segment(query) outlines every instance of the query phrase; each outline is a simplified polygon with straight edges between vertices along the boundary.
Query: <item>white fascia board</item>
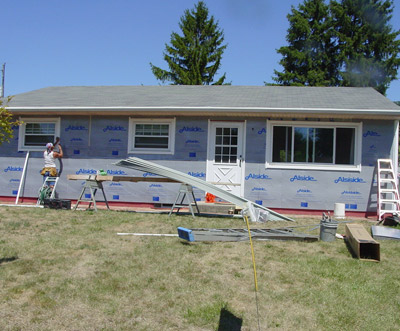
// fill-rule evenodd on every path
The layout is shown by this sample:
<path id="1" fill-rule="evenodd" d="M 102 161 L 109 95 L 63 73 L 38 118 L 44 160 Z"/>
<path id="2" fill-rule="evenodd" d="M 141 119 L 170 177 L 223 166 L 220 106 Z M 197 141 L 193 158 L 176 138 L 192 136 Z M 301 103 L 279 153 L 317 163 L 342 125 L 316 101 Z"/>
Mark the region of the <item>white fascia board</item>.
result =
<path id="1" fill-rule="evenodd" d="M 162 110 L 171 111 L 206 111 L 219 112 L 217 111 L 226 112 L 228 111 L 233 112 L 246 112 L 295 113 L 305 114 L 312 113 L 327 113 L 338 114 L 383 115 L 400 116 L 400 110 L 382 109 L 355 109 L 347 108 L 349 109 L 329 108 L 289 108 L 267 107 L 223 107 L 219 106 L 195 107 L 170 106 L 144 107 L 141 106 L 137 107 L 128 106 L 96 107 L 74 107 L 59 106 L 53 107 L 12 107 L 6 107 L 10 111 L 71 111 L 108 111 L 112 110 L 117 111 L 158 111 Z"/>

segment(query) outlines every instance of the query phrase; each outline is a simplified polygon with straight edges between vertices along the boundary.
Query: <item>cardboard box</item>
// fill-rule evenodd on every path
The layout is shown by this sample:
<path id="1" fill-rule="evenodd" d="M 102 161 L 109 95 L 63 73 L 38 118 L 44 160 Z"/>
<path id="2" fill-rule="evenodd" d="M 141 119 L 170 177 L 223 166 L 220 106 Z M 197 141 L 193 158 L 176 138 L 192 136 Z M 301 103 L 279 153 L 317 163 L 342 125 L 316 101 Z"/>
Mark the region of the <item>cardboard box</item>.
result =
<path id="1" fill-rule="evenodd" d="M 346 232 L 346 238 L 348 243 L 352 249 L 355 255 L 360 259 L 368 260 L 373 261 L 380 261 L 380 244 L 371 237 L 371 236 L 361 224 L 346 224 L 345 228 Z"/>

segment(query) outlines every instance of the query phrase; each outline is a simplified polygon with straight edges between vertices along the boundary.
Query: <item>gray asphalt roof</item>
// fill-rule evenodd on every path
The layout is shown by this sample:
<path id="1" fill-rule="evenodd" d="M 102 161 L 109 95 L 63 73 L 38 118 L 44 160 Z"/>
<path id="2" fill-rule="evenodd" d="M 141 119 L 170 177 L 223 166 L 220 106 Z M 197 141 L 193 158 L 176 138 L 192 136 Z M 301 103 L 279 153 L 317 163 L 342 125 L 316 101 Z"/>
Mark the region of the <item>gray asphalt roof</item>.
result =
<path id="1" fill-rule="evenodd" d="M 15 95 L 9 105 L 10 109 L 33 108 L 116 108 L 165 108 L 172 107 L 201 109 L 202 108 L 250 108 L 303 109 L 344 109 L 367 110 L 391 110 L 400 112 L 400 107 L 376 91 L 372 88 L 336 87 L 302 87 L 280 86 L 170 86 L 75 86 L 49 87 Z"/>

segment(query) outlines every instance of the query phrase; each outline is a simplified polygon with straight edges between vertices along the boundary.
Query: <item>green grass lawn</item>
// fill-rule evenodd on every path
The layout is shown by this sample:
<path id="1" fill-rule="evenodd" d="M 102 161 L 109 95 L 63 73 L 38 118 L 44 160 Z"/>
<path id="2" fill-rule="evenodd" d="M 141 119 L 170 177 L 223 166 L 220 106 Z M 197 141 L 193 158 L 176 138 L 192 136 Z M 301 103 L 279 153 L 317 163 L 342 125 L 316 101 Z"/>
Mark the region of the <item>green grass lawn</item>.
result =
<path id="1" fill-rule="evenodd" d="M 73 211 L 1 206 L 0 212 L 0 330 L 258 330 L 258 324 L 262 330 L 400 330 L 400 241 L 380 241 L 381 262 L 370 262 L 353 258 L 344 241 L 338 239 L 334 242 L 253 241 L 258 279 L 257 306 L 250 246 L 248 242 L 202 242 L 188 243 L 176 237 L 117 236 L 117 232 L 156 233 L 177 233 L 177 226 L 192 228 L 247 228 L 242 219 L 196 217 L 109 211 Z M 262 224 L 250 224 L 251 228 L 319 224 L 319 217 L 295 217 L 297 223 L 277 222 Z M 369 230 L 372 223 L 362 219 L 353 219 Z M 338 233 L 344 233 L 344 225 L 340 223 Z"/>

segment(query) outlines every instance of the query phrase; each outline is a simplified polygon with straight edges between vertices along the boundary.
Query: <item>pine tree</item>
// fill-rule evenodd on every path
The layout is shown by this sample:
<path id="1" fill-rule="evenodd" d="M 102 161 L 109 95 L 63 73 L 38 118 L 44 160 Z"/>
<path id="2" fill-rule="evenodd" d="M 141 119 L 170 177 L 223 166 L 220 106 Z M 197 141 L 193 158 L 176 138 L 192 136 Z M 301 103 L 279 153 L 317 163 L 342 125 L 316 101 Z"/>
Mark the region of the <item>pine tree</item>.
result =
<path id="1" fill-rule="evenodd" d="M 221 65 L 221 61 L 222 55 L 227 46 L 223 45 L 224 39 L 223 31 L 219 27 L 213 16 L 209 17 L 209 11 L 203 1 L 199 1 L 193 10 L 185 10 L 184 14 L 181 18 L 179 26 L 183 34 L 182 36 L 174 32 L 171 35 L 170 45 L 166 44 L 166 49 L 164 53 L 164 59 L 167 63 L 169 67 L 169 71 L 157 67 L 150 63 L 151 69 L 156 78 L 164 82 L 169 81 L 176 85 L 223 85 L 225 78 L 225 74 L 214 83 L 214 78 Z"/>
<path id="2" fill-rule="evenodd" d="M 387 0 L 340 0 L 340 2 L 331 1 L 333 21 L 341 57 L 341 75 L 342 79 L 341 86 L 370 86 L 376 88 L 380 93 L 384 94 L 389 86 L 390 82 L 397 78 L 397 71 L 400 65 L 400 40 L 396 40 L 400 31 L 392 31 L 392 26 L 388 23 L 392 17 L 393 7 L 393 1 Z"/>
<path id="3" fill-rule="evenodd" d="M 272 79 L 282 85 L 291 85 L 330 86 L 334 86 L 338 84 L 338 51 L 333 38 L 332 21 L 329 14 L 329 7 L 325 4 L 323 0 L 306 0 L 304 3 L 299 5 L 298 10 L 292 6 L 291 13 L 287 15 L 290 25 L 287 36 L 287 40 L 290 45 L 279 48 L 277 52 L 283 56 L 280 62 L 283 68 L 283 72 L 274 71 L 276 76 Z"/>

